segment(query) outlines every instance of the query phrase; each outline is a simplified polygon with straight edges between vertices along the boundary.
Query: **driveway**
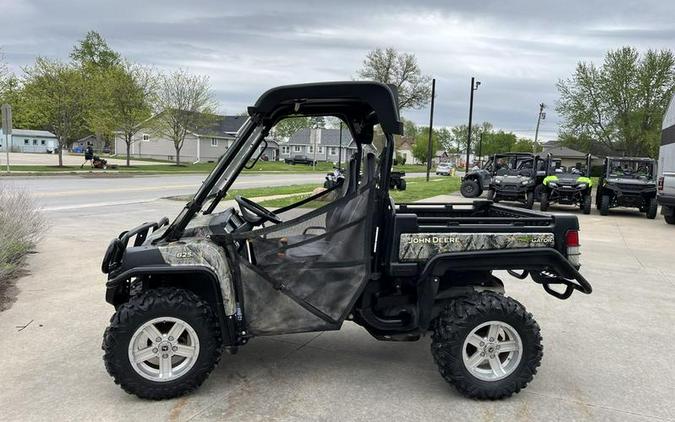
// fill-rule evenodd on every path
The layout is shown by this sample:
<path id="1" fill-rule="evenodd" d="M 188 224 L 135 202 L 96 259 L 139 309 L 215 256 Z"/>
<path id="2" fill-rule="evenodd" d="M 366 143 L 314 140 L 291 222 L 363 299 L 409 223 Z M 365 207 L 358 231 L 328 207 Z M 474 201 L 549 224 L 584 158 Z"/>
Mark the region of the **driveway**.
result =
<path id="1" fill-rule="evenodd" d="M 31 165 L 46 166 L 58 166 L 58 154 L 34 153 L 9 153 L 10 165 L 15 166 L 27 166 Z M 84 158 L 83 154 L 72 154 L 63 152 L 63 164 L 69 166 L 80 165 L 84 162 Z M 154 161 L 131 160 L 131 165 L 160 165 L 165 163 Z M 120 158 L 105 158 L 109 164 L 126 165 L 126 159 L 122 157 Z M 0 171 L 6 164 L 6 152 L 0 152 Z"/>
<path id="2" fill-rule="evenodd" d="M 608 217 L 580 215 L 583 273 L 595 287 L 592 296 L 576 294 L 566 301 L 555 300 L 534 283 L 504 276 L 507 294 L 517 298 L 532 312 L 543 330 L 544 358 L 535 380 L 522 392 L 504 401 L 485 402 L 466 399 L 442 381 L 429 353 L 429 339 L 411 343 L 392 343 L 375 341 L 362 328 L 347 322 L 341 331 L 254 339 L 235 356 L 224 355 L 217 369 L 197 392 L 184 398 L 158 402 L 140 400 L 123 392 L 108 376 L 101 361 L 100 339 L 113 309 L 104 302 L 104 277 L 99 271 L 101 257 L 110 237 L 141 222 L 175 215 L 184 204 L 175 201 L 157 200 L 144 203 L 48 212 L 52 228 L 29 261 L 29 274 L 17 281 L 19 296 L 11 308 L 0 314 L 1 379 L 0 420 L 331 420 L 482 420 L 555 420 L 663 421 L 675 419 L 675 365 L 671 336 L 675 322 L 675 227 L 665 225 L 661 215 L 653 222 L 634 212 L 614 212 Z"/>

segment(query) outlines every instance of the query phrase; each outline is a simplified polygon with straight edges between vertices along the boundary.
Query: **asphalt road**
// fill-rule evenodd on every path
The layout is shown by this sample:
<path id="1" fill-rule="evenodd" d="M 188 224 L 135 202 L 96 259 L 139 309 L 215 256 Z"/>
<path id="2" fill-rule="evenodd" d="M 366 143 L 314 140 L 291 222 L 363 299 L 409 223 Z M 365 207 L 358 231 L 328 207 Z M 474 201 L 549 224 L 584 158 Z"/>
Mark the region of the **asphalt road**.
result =
<path id="1" fill-rule="evenodd" d="M 140 400 L 123 392 L 107 375 L 101 359 L 101 336 L 114 309 L 104 302 L 105 278 L 100 272 L 100 260 L 109 239 L 139 222 L 174 216 L 182 204 L 176 201 L 155 200 L 144 203 L 50 211 L 51 228 L 28 262 L 28 274 L 17 281 L 18 297 L 10 309 L 0 314 L 0 404 L 0 420 L 277 420 L 380 421 L 405 420 L 558 421 L 581 420 L 622 421 L 675 421 L 675 364 L 671 337 L 675 323 L 675 236 L 675 227 L 666 225 L 660 215 L 654 222 L 635 212 L 619 210 L 606 217 L 577 214 L 581 222 L 582 272 L 595 287 L 592 295 L 575 294 L 564 302 L 551 297 L 533 282 L 504 276 L 507 294 L 520 300 L 536 318 L 543 332 L 544 360 L 533 382 L 522 392 L 505 401 L 477 401 L 464 398 L 442 380 L 430 355 L 428 338 L 412 343 L 379 342 L 355 325 L 347 322 L 340 331 L 253 339 L 234 356 L 226 355 L 199 391 L 182 399 L 155 402 Z"/>
<path id="2" fill-rule="evenodd" d="M 122 175 L 114 177 L 108 176 L 55 176 L 11 177 L 0 178 L 0 182 L 12 186 L 23 187 L 32 192 L 45 211 L 52 212 L 92 208 L 91 213 L 106 213 L 106 210 L 97 208 L 142 203 L 169 196 L 194 194 L 205 178 L 206 174 L 189 174 L 185 175 L 133 176 Z M 294 174 L 278 173 L 272 174 L 239 176 L 234 185 L 235 188 L 247 188 L 301 184 L 316 182 L 320 185 L 326 174 Z"/>

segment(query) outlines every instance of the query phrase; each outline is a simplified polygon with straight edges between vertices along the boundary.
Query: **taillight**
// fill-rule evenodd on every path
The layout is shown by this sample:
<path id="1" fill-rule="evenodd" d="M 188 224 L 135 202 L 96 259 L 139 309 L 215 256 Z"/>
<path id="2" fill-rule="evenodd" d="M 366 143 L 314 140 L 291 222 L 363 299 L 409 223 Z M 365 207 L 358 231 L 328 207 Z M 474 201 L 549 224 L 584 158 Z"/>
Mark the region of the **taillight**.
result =
<path id="1" fill-rule="evenodd" d="M 663 191 L 664 187 L 664 176 L 660 176 L 658 180 L 658 189 L 659 191 Z"/>
<path id="2" fill-rule="evenodd" d="M 580 265 L 580 248 L 579 235 L 578 230 L 568 230 L 566 233 L 566 237 L 567 255 L 568 259 L 572 265 L 578 268 Z"/>

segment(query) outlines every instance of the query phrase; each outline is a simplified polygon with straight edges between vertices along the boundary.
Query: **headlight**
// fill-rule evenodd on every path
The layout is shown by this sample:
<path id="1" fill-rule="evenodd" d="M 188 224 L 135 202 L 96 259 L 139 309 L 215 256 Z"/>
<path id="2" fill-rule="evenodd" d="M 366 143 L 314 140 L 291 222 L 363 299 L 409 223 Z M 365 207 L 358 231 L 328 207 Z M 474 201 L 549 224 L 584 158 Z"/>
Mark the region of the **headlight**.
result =
<path id="1" fill-rule="evenodd" d="M 495 182 L 496 184 L 500 184 L 501 182 L 501 180 L 500 179 L 496 179 Z"/>
<path id="2" fill-rule="evenodd" d="M 530 182 L 528 181 L 522 181 L 521 183 L 523 186 L 528 184 Z"/>
<path id="3" fill-rule="evenodd" d="M 553 182 L 549 182 L 548 186 L 549 185 L 551 187 L 557 187 L 557 183 Z"/>
<path id="4" fill-rule="evenodd" d="M 581 189 L 586 189 L 587 185 L 586 183 L 582 183 L 578 185 L 578 188 Z"/>

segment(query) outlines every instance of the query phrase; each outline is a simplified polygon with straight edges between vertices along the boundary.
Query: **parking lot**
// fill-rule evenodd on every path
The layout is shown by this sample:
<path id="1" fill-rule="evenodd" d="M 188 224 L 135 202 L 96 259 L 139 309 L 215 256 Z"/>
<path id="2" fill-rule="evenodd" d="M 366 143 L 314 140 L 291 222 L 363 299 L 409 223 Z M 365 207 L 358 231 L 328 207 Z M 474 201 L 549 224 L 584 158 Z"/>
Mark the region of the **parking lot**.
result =
<path id="1" fill-rule="evenodd" d="M 666 225 L 660 215 L 653 221 L 636 212 L 616 210 L 606 217 L 577 213 L 581 224 L 582 272 L 594 287 L 592 296 L 576 294 L 564 302 L 550 296 L 531 281 L 505 277 L 506 293 L 522 302 L 540 323 L 544 340 L 544 359 L 535 380 L 521 393 L 503 401 L 483 402 L 466 399 L 445 383 L 437 371 L 429 351 L 429 338 L 413 343 L 379 343 L 358 326 L 347 322 L 341 331 L 255 339 L 235 356 L 226 355 L 199 391 L 181 399 L 158 402 L 142 401 L 123 392 L 109 377 L 102 363 L 101 336 L 114 309 L 104 302 L 105 277 L 100 271 L 100 259 L 110 238 L 141 222 L 176 215 L 183 203 L 157 199 L 151 202 L 102 207 L 95 212 L 88 208 L 48 213 L 51 229 L 29 261 L 28 273 L 17 282 L 18 296 L 11 308 L 0 315 L 1 348 L 0 371 L 2 382 L 0 420 L 330 420 L 577 420 L 658 421 L 675 419 L 675 363 L 672 338 L 675 328 L 675 227 Z"/>

